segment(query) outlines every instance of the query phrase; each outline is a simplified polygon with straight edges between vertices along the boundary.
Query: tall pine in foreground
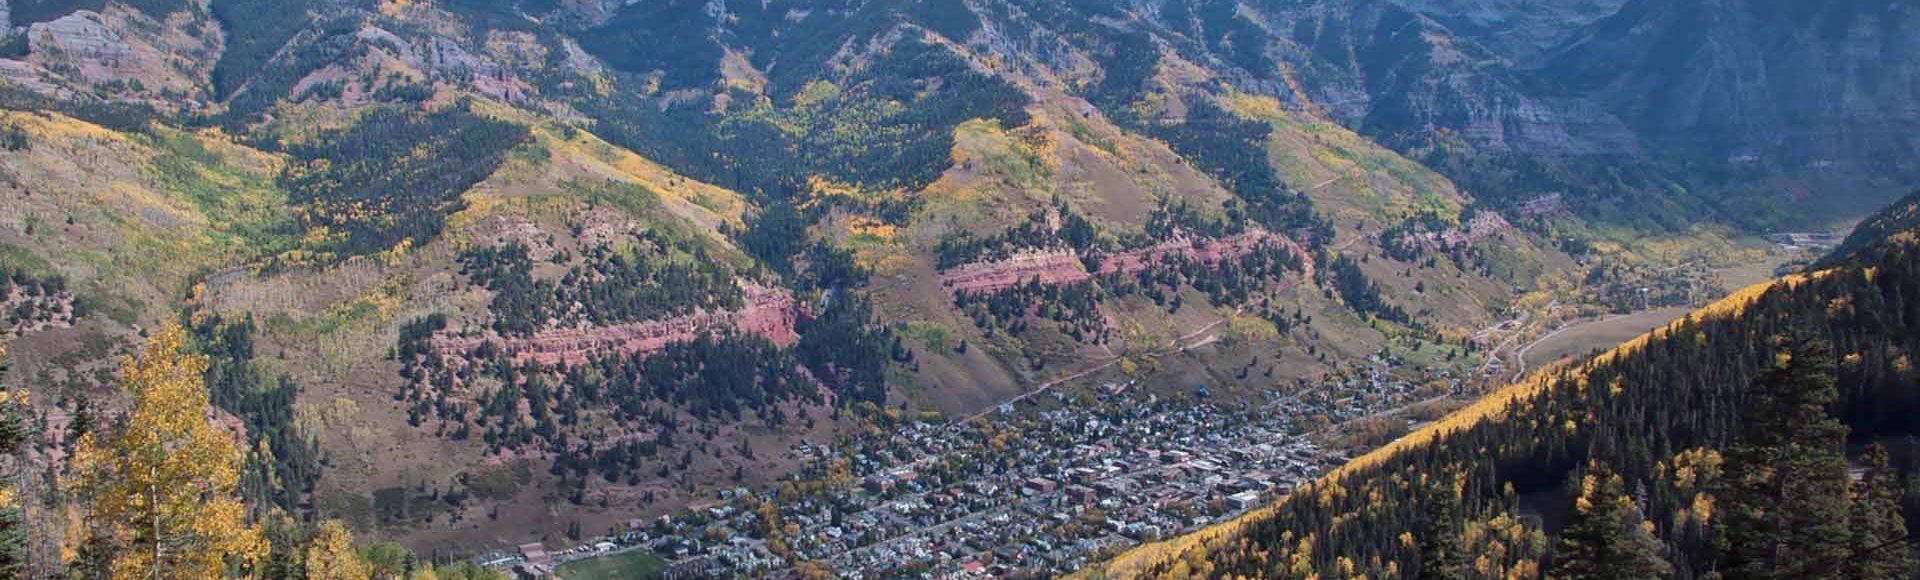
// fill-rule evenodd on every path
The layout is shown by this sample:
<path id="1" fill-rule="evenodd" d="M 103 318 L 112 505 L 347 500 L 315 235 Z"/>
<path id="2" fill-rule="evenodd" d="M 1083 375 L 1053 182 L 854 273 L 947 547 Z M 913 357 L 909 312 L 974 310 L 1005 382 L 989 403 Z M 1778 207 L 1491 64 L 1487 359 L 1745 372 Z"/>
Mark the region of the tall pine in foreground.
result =
<path id="1" fill-rule="evenodd" d="M 1466 578 L 1467 558 L 1460 540 L 1463 523 L 1460 513 L 1458 484 L 1456 479 L 1450 477 L 1436 480 L 1428 491 L 1429 496 L 1420 532 L 1419 578 L 1431 580 L 1454 580 Z"/>
<path id="2" fill-rule="evenodd" d="M 1717 571 L 1728 579 L 1837 578 L 1849 555 L 1847 462 L 1843 452 L 1847 427 L 1827 412 L 1837 397 L 1835 356 L 1825 337 L 1808 334 L 1781 339 L 1784 343 L 1772 366 L 1752 384 L 1745 424 L 1734 445 L 1725 454 L 1722 531 Z"/>
<path id="3" fill-rule="evenodd" d="M 1557 580 L 1638 580 L 1668 577 L 1673 568 L 1660 556 L 1661 544 L 1643 527 L 1644 519 L 1639 509 L 1625 494 L 1622 478 L 1601 464 L 1594 464 L 1582 480 L 1581 492 L 1576 500 L 1573 522 L 1563 532 L 1555 564 L 1548 577 Z"/>
<path id="4" fill-rule="evenodd" d="M 1903 490 L 1897 473 L 1889 467 L 1887 451 L 1878 444 L 1872 444 L 1859 461 L 1865 469 L 1859 480 L 1853 484 L 1852 507 L 1848 526 L 1851 532 L 1849 547 L 1851 554 L 1844 569 L 1846 578 L 1860 580 L 1912 579 L 1918 571 L 1900 502 Z"/>

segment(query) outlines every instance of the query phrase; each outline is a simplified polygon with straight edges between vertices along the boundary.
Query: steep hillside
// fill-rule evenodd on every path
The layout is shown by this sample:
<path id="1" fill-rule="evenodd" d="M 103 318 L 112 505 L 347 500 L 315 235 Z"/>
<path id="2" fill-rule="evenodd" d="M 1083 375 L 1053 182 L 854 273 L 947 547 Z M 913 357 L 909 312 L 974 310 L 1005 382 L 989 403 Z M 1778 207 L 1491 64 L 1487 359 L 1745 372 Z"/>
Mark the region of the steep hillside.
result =
<path id="1" fill-rule="evenodd" d="M 1535 1 L 1507 0 L 1399 0 L 1399 4 L 1435 19 L 1457 33 L 1474 39 L 1505 58 L 1525 68 L 1531 68 L 1569 38 L 1593 23 L 1616 13 L 1628 0 L 1579 0 Z"/>
<path id="2" fill-rule="evenodd" d="M 1865 212 L 1902 192 L 1913 178 L 1907 134 L 1916 114 L 1901 106 L 1911 83 L 1912 16 L 1902 3 L 1815 2 L 1784 10 L 1766 2 L 1513 2 L 1378 0 L 1265 3 L 1213 0 L 1037 3 L 1018 0 L 879 2 L 848 0 L 716 4 L 690 1 L 525 3 L 328 1 L 301 5 L 255 0 L 120 3 L 38 0 L 15 9 L 22 55 L 1 67 L 16 84 L 164 103 L 211 103 L 229 122 L 265 111 L 277 101 L 337 98 L 360 103 L 418 96 L 420 83 L 453 82 L 512 103 L 568 106 L 571 114 L 603 124 L 600 134 L 691 176 L 740 191 L 790 197 L 815 173 L 873 188 L 918 187 L 938 177 L 953 127 L 976 116 L 1020 125 L 1026 84 L 1054 76 L 1073 92 L 1120 89 L 1156 72 L 1155 52 L 1168 51 L 1206 78 L 1279 100 L 1295 111 L 1320 111 L 1355 131 L 1438 168 L 1495 209 L 1510 210 L 1558 192 L 1578 215 L 1653 230 L 1683 230 L 1685 223 L 1638 218 L 1631 208 L 1662 203 L 1666 213 L 1757 228 L 1802 227 Z M 1843 190 L 1849 202 L 1841 211 L 1811 214 L 1810 190 Z M 207 33 L 158 37 L 142 32 L 166 27 Z M 1111 117 L 1123 103 L 1086 94 Z M 917 83 L 936 76 L 947 81 L 923 92 Z M 1111 61 L 1122 49 L 1134 62 Z"/>
<path id="3" fill-rule="evenodd" d="M 1916 192 L 1875 213 L 1857 225 L 1852 233 L 1827 256 L 1817 263 L 1815 267 L 1830 267 L 1837 264 L 1850 262 L 1859 263 L 1870 261 L 1891 246 L 1887 241 L 1910 242 L 1914 234 L 1920 231 L 1920 192 Z"/>
<path id="4" fill-rule="evenodd" d="M 1647 140 L 1685 151 L 1729 151 L 1750 156 L 1773 157 L 1768 163 L 1855 163 L 1867 167 L 1912 156 L 1902 138 L 1916 120 L 1910 103 L 1915 67 L 1910 58 L 1920 47 L 1906 31 L 1917 24 L 1910 6 L 1897 2 L 1797 3 L 1703 2 L 1634 2 L 1567 43 L 1541 70 L 1577 92 L 1594 95 L 1636 128 Z"/>
<path id="5" fill-rule="evenodd" d="M 1584 476 L 1611 471 L 1623 478 L 1653 543 L 1646 551 L 1669 563 L 1676 578 L 1754 566 L 1736 552 L 1750 530 L 1743 507 L 1753 450 L 1765 445 L 1766 429 L 1818 438 L 1828 410 L 1840 421 L 1817 452 L 1839 457 L 1841 438 L 1860 443 L 1909 435 L 1916 396 L 1912 360 L 1920 346 L 1915 304 L 1906 298 L 1920 286 L 1920 251 L 1902 233 L 1852 263 L 1754 287 L 1579 365 L 1543 371 L 1344 466 L 1262 510 L 1203 532 L 1128 552 L 1089 575 L 1095 577 L 1262 575 L 1299 578 L 1313 574 L 1438 574 L 1445 565 L 1480 574 L 1536 574 L 1573 557 L 1575 543 L 1551 543 L 1587 507 L 1571 508 Z M 1795 471 L 1788 452 L 1773 458 L 1790 485 L 1827 485 L 1822 481 L 1844 480 L 1844 463 L 1827 472 Z M 1779 396 L 1805 397 L 1813 415 L 1771 428 L 1783 403 Z M 1845 557 L 1764 564 L 1801 573 L 1845 567 Z M 1813 390 L 1768 391 L 1781 385 L 1819 385 L 1822 376 L 1839 386 L 1828 394 Z M 1889 472 L 1883 456 L 1878 466 L 1899 490 L 1912 475 L 1904 466 Z M 1816 496 L 1844 504 L 1844 491 Z M 1803 377 L 1812 383 L 1778 383 L 1782 376 Z M 1818 345 L 1832 344 L 1823 368 Z M 1843 526 L 1835 519 L 1805 525 Z M 1783 514 L 1798 506 L 1772 505 Z"/>
<path id="6" fill-rule="evenodd" d="M 1689 302 L 1714 290 L 1686 275 L 1765 252 L 1732 249 L 1725 230 L 1687 223 L 1715 203 L 1648 165 L 1610 165 L 1641 147 L 1630 122 L 1534 84 L 1540 79 L 1432 15 L 1451 8 L 1367 0 L 1305 3 L 988 0 L 569 1 L 35 1 L 10 4 L 16 29 L 1 65 L 0 169 L 8 176 L 0 245 L 16 379 L 35 383 L 55 449 L 72 446 L 64 421 L 102 419 L 120 405 L 108 363 L 157 322 L 187 322 L 193 348 L 213 357 L 211 399 L 251 440 L 244 490 L 256 504 L 344 520 L 365 535 L 464 553 L 679 511 L 725 489 L 773 486 L 821 443 L 885 438 L 898 424 L 936 424 L 1079 383 L 1139 384 L 1154 395 L 1257 401 L 1286 385 L 1368 376 L 1431 388 L 1435 400 L 1485 387 L 1523 366 L 1526 341 L 1575 316 Z M 1677 239 L 1641 240 L 1638 229 L 1656 220 Z"/>
<path id="7" fill-rule="evenodd" d="M 132 330 L 172 316 L 181 295 L 208 270 L 269 255 L 290 245 L 281 233 L 294 220 L 283 193 L 272 185 L 283 159 L 236 143 L 222 134 L 165 127 L 142 133 L 122 132 L 52 111 L 7 111 L 3 120 L 13 140 L 0 157 L 5 176 L 4 230 L 0 230 L 0 247 L 6 266 L 41 279 L 62 280 L 77 316 L 56 326 L 74 326 L 23 335 L 13 349 L 21 374 L 58 377 L 45 394 L 53 401 L 109 383 L 92 373 L 112 368 L 85 362 L 129 336 Z M 77 368 L 62 368 L 66 362 L 82 362 Z"/>

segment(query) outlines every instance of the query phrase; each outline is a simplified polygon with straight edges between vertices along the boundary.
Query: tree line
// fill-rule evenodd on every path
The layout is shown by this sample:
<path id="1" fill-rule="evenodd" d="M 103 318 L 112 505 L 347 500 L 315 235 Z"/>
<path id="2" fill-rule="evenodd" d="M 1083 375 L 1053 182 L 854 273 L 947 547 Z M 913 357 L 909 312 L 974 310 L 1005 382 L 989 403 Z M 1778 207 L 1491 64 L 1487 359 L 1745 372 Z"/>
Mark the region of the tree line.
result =
<path id="1" fill-rule="evenodd" d="M 1177 576 L 1240 574 L 1287 578 L 1311 574 L 1451 578 L 1523 577 L 1610 578 L 1911 578 L 1916 554 L 1906 534 L 1920 501 L 1919 454 L 1905 442 L 1920 408 L 1920 386 L 1911 363 L 1920 347 L 1920 248 L 1896 242 L 1843 267 L 1746 293 L 1577 367 L 1554 372 L 1501 392 L 1293 494 L 1256 518 L 1182 552 L 1151 559 L 1151 569 Z M 1513 535 L 1489 534 L 1515 525 Z"/>
<path id="2" fill-rule="evenodd" d="M 505 160 L 508 151 L 531 137 L 525 127 L 472 112 L 468 100 L 435 112 L 415 112 L 396 107 L 374 107 L 350 127 L 327 132 L 287 149 L 291 159 L 277 181 L 288 193 L 290 202 L 300 209 L 301 223 L 325 240 L 317 250 L 342 256 L 377 253 L 404 243 L 422 244 L 440 235 L 445 217 L 462 208 L 460 195 L 496 170 Z"/>
<path id="3" fill-rule="evenodd" d="M 336 520 L 308 521 L 246 491 L 252 441 L 243 439 L 234 425 L 217 420 L 208 378 L 229 376 L 205 355 L 195 353 L 193 333 L 178 324 L 167 324 L 149 337 L 145 346 L 123 363 L 123 382 L 131 404 L 109 421 L 80 435 L 58 481 L 58 493 L 32 499 L 49 503 L 41 512 L 48 520 L 22 523 L 18 494 L 0 493 L 0 568 L 7 577 L 64 578 L 207 578 L 252 577 L 301 580 L 442 579 L 503 580 L 505 575 L 467 563 L 427 562 L 395 543 L 355 547 L 351 532 Z M 32 424 L 21 421 L 10 390 L 0 416 L 0 453 L 18 454 L 23 445 L 39 437 Z M 27 534 L 64 534 L 67 548 L 54 560 L 29 560 L 23 545 Z M 222 357 L 245 352 L 244 326 L 215 324 Z"/>

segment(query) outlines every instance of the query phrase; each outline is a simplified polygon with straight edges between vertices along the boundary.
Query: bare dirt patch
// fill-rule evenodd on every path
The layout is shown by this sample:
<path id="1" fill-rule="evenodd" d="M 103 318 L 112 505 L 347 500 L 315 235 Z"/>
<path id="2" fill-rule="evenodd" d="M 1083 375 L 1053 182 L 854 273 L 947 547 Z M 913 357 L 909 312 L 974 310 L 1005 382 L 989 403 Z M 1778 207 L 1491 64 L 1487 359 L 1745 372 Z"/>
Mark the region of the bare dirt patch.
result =
<path id="1" fill-rule="evenodd" d="M 1668 307 L 1580 323 L 1552 333 L 1540 339 L 1523 352 L 1528 367 L 1545 366 L 1563 358 L 1584 356 L 1594 351 L 1608 349 L 1686 315 L 1691 309 L 1687 307 Z"/>

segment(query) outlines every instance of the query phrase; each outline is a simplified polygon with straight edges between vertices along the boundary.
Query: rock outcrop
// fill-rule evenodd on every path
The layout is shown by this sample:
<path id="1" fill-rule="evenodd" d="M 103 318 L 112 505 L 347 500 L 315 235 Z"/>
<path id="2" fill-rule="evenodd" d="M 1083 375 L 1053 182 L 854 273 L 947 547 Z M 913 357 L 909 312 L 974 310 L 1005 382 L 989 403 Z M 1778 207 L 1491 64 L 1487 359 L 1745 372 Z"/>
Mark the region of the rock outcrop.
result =
<path id="1" fill-rule="evenodd" d="M 943 271 L 939 275 L 942 286 L 950 293 L 990 293 L 1037 280 L 1044 285 L 1062 285 L 1083 282 L 1100 276 L 1140 272 L 1176 257 L 1199 261 L 1211 266 L 1246 256 L 1266 246 L 1277 246 L 1300 258 L 1310 278 L 1313 270 L 1311 258 L 1297 243 L 1282 235 L 1263 231 L 1256 231 L 1218 239 L 1197 238 L 1181 236 L 1151 246 L 1100 256 L 1098 269 L 1090 272 L 1082 255 L 1070 249 L 1035 250 L 1024 251 L 1002 260 L 966 264 Z"/>
<path id="2" fill-rule="evenodd" d="M 1673 150 L 1715 152 L 1717 158 L 1794 168 L 1851 165 L 1883 159 L 1911 159 L 1918 149 L 1911 137 L 1920 127 L 1920 9 L 1909 0 L 1816 1 L 1784 2 L 1765 0 L 1637 0 L 1578 34 L 1539 71 L 1543 76 L 1599 102 L 1632 125 L 1646 139 Z"/>
<path id="3" fill-rule="evenodd" d="M 28 51 L 25 61 L 54 72 L 68 80 L 102 88 L 122 99 L 149 101 L 161 107 L 180 106 L 182 98 L 195 99 L 204 96 L 206 81 L 223 39 L 217 23 L 194 11 L 177 12 L 162 19 L 114 2 L 101 11 L 80 10 L 46 22 L 34 23 L 24 31 Z"/>
<path id="4" fill-rule="evenodd" d="M 1514 229 L 1506 219 L 1496 212 L 1481 211 L 1459 227 L 1454 227 L 1439 231 L 1421 231 L 1409 232 L 1394 239 L 1381 239 L 1382 244 L 1396 244 L 1404 249 L 1430 252 L 1451 250 L 1471 246 L 1510 232 Z"/>

